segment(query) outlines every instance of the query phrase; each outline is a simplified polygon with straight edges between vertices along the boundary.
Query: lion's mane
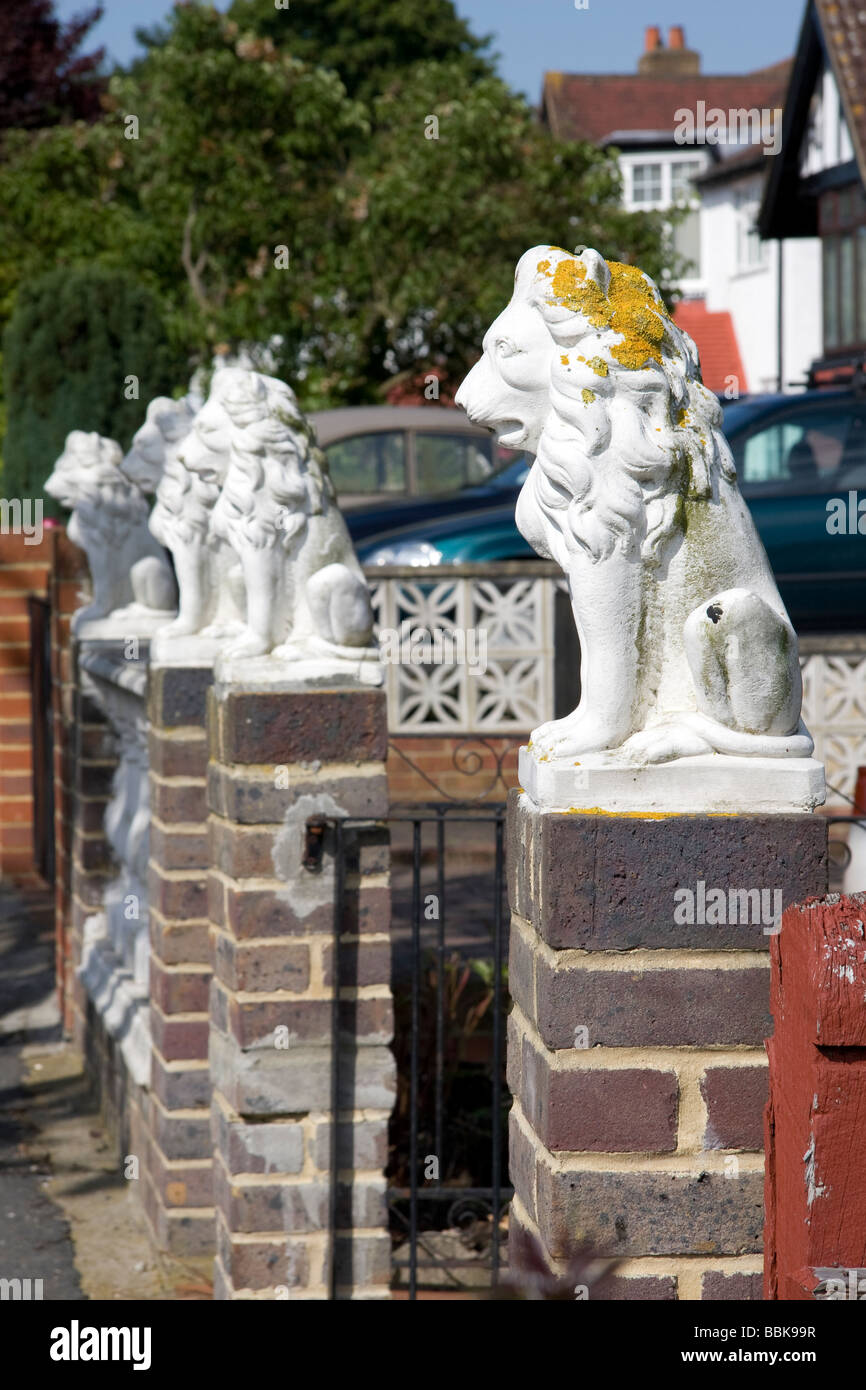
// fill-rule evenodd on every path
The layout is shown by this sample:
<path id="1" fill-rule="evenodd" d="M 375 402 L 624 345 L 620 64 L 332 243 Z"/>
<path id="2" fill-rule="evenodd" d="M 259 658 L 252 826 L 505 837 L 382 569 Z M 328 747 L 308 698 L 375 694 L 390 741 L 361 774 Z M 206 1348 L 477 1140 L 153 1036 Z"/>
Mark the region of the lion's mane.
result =
<path id="1" fill-rule="evenodd" d="M 73 430 L 67 437 L 63 453 L 56 461 L 52 475 L 45 486 L 51 494 L 68 496 L 75 511 L 76 528 L 80 534 L 104 543 L 114 550 L 148 515 L 148 504 L 144 495 L 121 471 L 122 452 L 117 442 L 94 433 Z"/>
<path id="2" fill-rule="evenodd" d="M 306 422 L 289 387 L 274 378 L 248 376 L 220 398 L 231 421 L 231 460 L 214 515 L 214 534 L 258 548 L 275 543 L 290 544 L 311 516 L 321 514 L 335 496 L 323 454 L 315 445 L 311 428 Z"/>
<path id="3" fill-rule="evenodd" d="M 571 253 L 547 247 L 539 258 L 537 249 L 523 258 L 516 275 L 516 289 L 541 313 L 556 348 L 550 380 L 550 408 L 528 484 L 545 519 L 561 534 L 567 550 L 576 545 L 595 562 L 608 557 L 617 545 L 628 551 L 636 545 L 643 560 L 658 564 L 666 542 L 685 528 L 684 501 L 716 495 L 720 475 L 732 482 L 736 476 L 731 454 L 720 428 L 722 411 L 717 399 L 702 385 L 697 351 L 691 338 L 671 320 L 653 281 L 636 267 L 605 261 L 595 252 Z"/>

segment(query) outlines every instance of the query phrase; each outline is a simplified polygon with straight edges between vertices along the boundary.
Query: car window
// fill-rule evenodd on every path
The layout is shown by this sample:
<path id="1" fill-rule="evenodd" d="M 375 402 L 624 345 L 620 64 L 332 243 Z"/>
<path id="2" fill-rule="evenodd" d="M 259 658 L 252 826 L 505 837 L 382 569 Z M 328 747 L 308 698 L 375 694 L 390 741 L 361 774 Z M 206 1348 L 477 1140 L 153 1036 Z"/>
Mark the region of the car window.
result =
<path id="1" fill-rule="evenodd" d="M 866 482 L 866 435 L 863 409 L 851 401 L 839 401 L 830 406 L 811 405 L 790 410 L 735 438 L 731 443 L 740 483 L 747 493 L 800 495 L 826 492 L 843 486 L 857 486 Z"/>
<path id="2" fill-rule="evenodd" d="M 334 442 L 325 449 L 331 476 L 338 495 L 353 493 L 361 494 L 404 493 L 406 489 L 406 437 L 403 431 L 395 430 L 361 435 Z"/>
<path id="3" fill-rule="evenodd" d="M 495 471 L 491 438 L 464 434 L 424 433 L 415 433 L 415 445 L 417 490 L 420 495 L 445 493 L 485 482 Z"/>

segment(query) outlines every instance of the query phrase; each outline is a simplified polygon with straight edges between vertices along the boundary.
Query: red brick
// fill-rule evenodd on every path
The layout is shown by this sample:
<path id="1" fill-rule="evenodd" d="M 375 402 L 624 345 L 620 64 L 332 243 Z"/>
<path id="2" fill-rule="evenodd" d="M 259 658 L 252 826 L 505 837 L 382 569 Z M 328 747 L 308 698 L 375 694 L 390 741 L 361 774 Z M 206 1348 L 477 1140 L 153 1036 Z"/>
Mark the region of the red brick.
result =
<path id="1" fill-rule="evenodd" d="M 208 964 L 210 959 L 209 924 L 206 920 L 190 921 L 166 921 L 151 906 L 149 918 L 152 952 L 168 965 L 177 965 L 189 963 Z"/>
<path id="2" fill-rule="evenodd" d="M 701 1297 L 703 1301 L 711 1300 L 715 1301 L 726 1300 L 735 1301 L 762 1300 L 762 1274 L 754 1274 L 736 1273 L 727 1275 L 717 1271 L 703 1273 Z"/>
<path id="3" fill-rule="evenodd" d="M 148 875 L 148 892 L 149 902 L 162 917 L 180 920 L 202 920 L 207 918 L 207 878 L 203 873 L 177 874 L 170 877 L 159 872 L 151 860 Z"/>
<path id="4" fill-rule="evenodd" d="M 736 967 L 727 969 L 683 968 L 600 971 L 580 967 L 553 969 L 542 955 L 535 961 L 537 1019 L 533 1017 L 524 956 L 519 947 L 513 949 L 509 978 L 512 993 L 534 1022 L 545 1045 L 551 1048 L 573 1048 L 576 1027 L 587 1028 L 589 1046 L 668 1046 L 761 1045 L 771 1031 L 768 972 L 761 968 Z"/>
<path id="5" fill-rule="evenodd" d="M 240 939 L 253 937 L 319 934 L 333 931 L 333 905 L 327 903 L 304 914 L 299 914 L 290 903 L 269 889 L 245 889 L 228 883 L 225 887 L 226 924 L 233 934 Z"/>
<path id="6" fill-rule="evenodd" d="M 239 999 L 214 980 L 211 987 L 211 1013 L 217 1028 L 232 1035 L 244 1049 L 267 1045 L 276 1035 L 277 1027 L 287 1027 L 290 1040 L 326 1043 L 331 1039 L 331 1004 L 329 1000 L 296 1000 L 288 996 L 284 998 Z M 341 1003 L 341 1029 L 352 1033 L 357 1042 L 390 1042 L 393 1031 L 393 1011 L 390 997 L 345 1001 Z"/>
<path id="7" fill-rule="evenodd" d="M 197 830 L 183 829 L 176 826 L 168 829 L 151 821 L 150 836 L 150 859 L 164 871 L 207 869 L 209 860 L 208 855 L 209 836 L 206 829 Z"/>
<path id="8" fill-rule="evenodd" d="M 163 737 L 158 730 L 151 729 L 149 735 L 149 765 L 151 772 L 161 777 L 200 778 L 203 782 L 207 775 L 208 755 L 207 738 L 203 735 L 198 735 L 188 729 L 183 737 Z"/>
<path id="9" fill-rule="evenodd" d="M 677 1147 L 678 1084 L 675 1072 L 638 1068 L 605 1071 L 594 1068 L 551 1070 L 548 1055 L 532 1046 L 528 1039 L 524 1039 L 521 1097 L 529 1121 L 544 1144 L 552 1151 L 642 1152 L 671 1152 Z"/>
<path id="10" fill-rule="evenodd" d="M 219 1158 L 214 1163 L 214 1182 L 215 1202 L 222 1212 L 228 1226 L 233 1233 L 263 1233 L 270 1230 L 284 1235 L 288 1231 L 300 1233 L 324 1230 L 327 1224 L 328 1194 L 328 1181 L 284 1182 L 275 1181 L 245 1185 L 237 1176 L 230 1180 Z"/>
<path id="11" fill-rule="evenodd" d="M 707 1149 L 739 1149 L 760 1151 L 763 1145 L 763 1116 L 768 1097 L 768 1072 L 765 1065 L 746 1067 L 714 1067 L 708 1069 L 701 1081 L 701 1091 L 707 1106 L 708 1120 L 704 1144 Z"/>
<path id="12" fill-rule="evenodd" d="M 277 827 L 271 827 L 265 830 L 256 830 L 239 827 L 230 822 L 211 816 L 209 823 L 211 839 L 211 863 L 225 874 L 235 879 L 252 878 L 274 878 L 275 872 L 272 851 Z"/>
<path id="13" fill-rule="evenodd" d="M 310 980 L 310 947 L 304 943 L 261 940 L 241 943 L 224 932 L 214 932 L 212 936 L 214 951 L 214 969 L 219 979 L 231 990 L 272 992 L 286 990 L 301 994 L 308 988 Z"/>
<path id="14" fill-rule="evenodd" d="M 199 1161 L 193 1162 L 169 1162 L 162 1153 L 158 1145 L 154 1145 L 151 1173 L 156 1192 L 163 1205 L 170 1209 L 211 1207 L 213 1203 L 212 1163 Z"/>
<path id="15" fill-rule="evenodd" d="M 150 801 L 153 815 L 165 823 L 204 824 L 208 815 L 205 792 L 205 785 L 203 781 L 166 781 L 158 777 L 151 776 L 150 785 Z"/>
<path id="16" fill-rule="evenodd" d="M 340 949 L 340 983 L 342 988 L 362 987 L 370 985 L 389 984 L 391 979 L 391 942 L 341 940 Z M 333 942 L 326 942 L 323 952 L 323 971 L 325 986 L 333 984 Z"/>
<path id="17" fill-rule="evenodd" d="M 264 1236 L 256 1240 L 240 1240 L 230 1234 L 220 1211 L 217 1218 L 217 1239 L 219 1262 L 229 1278 L 234 1289 L 246 1289 L 295 1288 L 308 1286 L 310 1278 L 310 1256 L 303 1238 L 278 1234 L 269 1239 Z"/>
<path id="18" fill-rule="evenodd" d="M 194 1060 L 206 1060 L 208 1056 L 209 1023 L 206 1014 L 200 1018 L 167 1017 L 157 1006 L 151 1005 L 151 1027 L 153 1044 L 167 1061 Z"/>
<path id="19" fill-rule="evenodd" d="M 210 970 L 191 970 L 180 967 L 167 968 L 153 955 L 150 961 L 150 986 L 151 1000 L 167 1015 L 204 1012 L 208 1009 Z"/>
<path id="20" fill-rule="evenodd" d="M 384 691 L 347 691 L 283 692 L 232 692 L 223 700 L 214 702 L 217 721 L 217 758 L 224 763 L 296 763 L 316 758 L 326 759 L 335 754 L 335 760 L 346 762 L 384 761 L 387 753 L 387 726 Z"/>

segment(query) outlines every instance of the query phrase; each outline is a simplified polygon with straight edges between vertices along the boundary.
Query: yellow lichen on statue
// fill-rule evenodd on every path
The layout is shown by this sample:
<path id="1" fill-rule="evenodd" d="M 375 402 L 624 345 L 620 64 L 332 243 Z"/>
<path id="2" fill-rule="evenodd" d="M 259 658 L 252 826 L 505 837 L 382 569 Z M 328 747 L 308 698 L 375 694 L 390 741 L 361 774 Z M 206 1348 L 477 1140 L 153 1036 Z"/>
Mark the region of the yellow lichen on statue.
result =
<path id="1" fill-rule="evenodd" d="M 559 262 L 551 280 L 555 301 L 584 316 L 595 328 L 609 328 L 622 336 L 623 341 L 610 349 L 611 356 L 624 367 L 631 369 L 641 368 L 650 360 L 661 363 L 661 347 L 666 331 L 665 319 L 669 318 L 653 287 L 638 267 L 612 261 L 606 263 L 611 274 L 607 294 L 592 278 L 588 278 L 586 266 L 578 259 L 570 258 Z M 588 364 L 600 375 L 607 375 L 607 364 L 597 357 Z M 547 273 L 548 262 L 539 262 L 539 272 Z"/>

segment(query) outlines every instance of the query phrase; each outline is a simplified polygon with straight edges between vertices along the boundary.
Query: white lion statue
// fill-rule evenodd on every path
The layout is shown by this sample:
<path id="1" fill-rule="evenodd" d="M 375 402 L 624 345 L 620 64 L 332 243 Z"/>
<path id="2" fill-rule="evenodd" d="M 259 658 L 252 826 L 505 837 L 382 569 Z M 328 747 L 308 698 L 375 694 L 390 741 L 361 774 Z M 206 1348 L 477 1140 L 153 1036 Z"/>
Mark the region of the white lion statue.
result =
<path id="1" fill-rule="evenodd" d="M 93 585 L 92 603 L 74 613 L 71 630 L 79 633 L 84 623 L 113 615 L 129 619 L 149 617 L 167 618 L 176 605 L 177 587 L 164 551 L 148 528 L 148 503 L 143 493 L 120 469 L 122 450 L 116 442 L 92 432 L 71 431 L 66 438 L 64 450 L 44 486 L 46 492 L 72 511 L 67 535 L 86 552 Z"/>
<path id="2" fill-rule="evenodd" d="M 177 646 L 177 639 L 221 637 L 241 629 L 243 608 L 242 579 L 236 558 L 227 546 L 213 539 L 210 523 L 221 480 L 207 474 L 191 472 L 181 461 L 182 446 L 192 430 L 197 408 L 191 396 L 176 400 L 165 397 L 153 398 L 147 408 L 145 421 L 136 433 L 121 466 L 126 476 L 156 498 L 149 525 L 153 535 L 171 551 L 178 579 L 179 603 L 177 618 L 162 628 L 153 648 L 158 655 L 168 643 Z M 186 641 L 182 650 L 190 652 Z"/>
<path id="3" fill-rule="evenodd" d="M 220 648 L 226 659 L 269 655 L 285 660 L 322 655 L 352 660 L 369 651 L 374 621 L 370 597 L 327 472 L 327 465 L 289 387 L 277 379 L 247 369 L 225 368 L 216 374 L 209 399 L 195 417 L 192 430 L 178 452 L 184 468 L 214 487 L 218 493 L 209 519 L 211 541 L 227 544 L 239 561 L 243 576 L 244 620 L 240 632 Z"/>
<path id="4" fill-rule="evenodd" d="M 534 730 L 530 746 L 535 759 L 577 759 L 581 754 L 606 752 L 642 765 L 708 753 L 780 758 L 808 758 L 813 744 L 800 718 L 802 692 L 797 641 L 750 514 L 738 489 L 732 455 L 721 431 L 721 405 L 702 384 L 695 344 L 670 318 L 654 283 L 637 267 L 606 261 L 594 250 L 540 246 L 527 251 L 517 266 L 513 298 L 485 335 L 482 357 L 463 383 L 456 399 L 474 422 L 493 428 L 503 445 L 536 455 L 517 503 L 517 527 L 539 554 L 558 563 L 567 576 L 581 649 L 581 698 L 575 712 Z"/>

